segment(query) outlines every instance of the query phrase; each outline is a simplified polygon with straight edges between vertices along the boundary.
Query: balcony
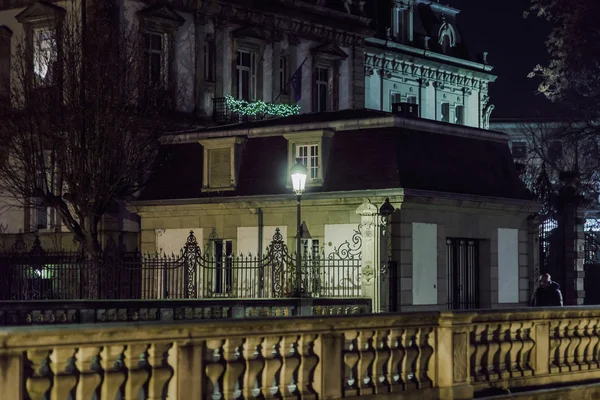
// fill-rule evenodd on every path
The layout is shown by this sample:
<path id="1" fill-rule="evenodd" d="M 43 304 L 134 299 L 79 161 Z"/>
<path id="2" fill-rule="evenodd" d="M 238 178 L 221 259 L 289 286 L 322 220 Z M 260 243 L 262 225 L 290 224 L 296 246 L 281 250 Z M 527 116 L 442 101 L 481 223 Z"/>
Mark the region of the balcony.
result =
<path id="1" fill-rule="evenodd" d="M 78 398 L 119 398 L 170 399 L 301 398 L 306 399 L 377 398 L 467 399 L 511 391 L 532 397 L 536 390 L 554 388 L 545 398 L 564 396 L 586 398 L 598 390 L 600 375 L 600 358 L 598 354 L 600 309 L 587 307 L 505 310 L 452 313 L 417 313 L 297 318 L 245 319 L 233 321 L 156 322 L 19 328 L 2 328 L 0 391 L 5 399 L 45 398 L 65 399 L 75 392 Z"/>
<path id="2" fill-rule="evenodd" d="M 218 124 L 226 124 L 248 122 L 299 114 L 300 107 L 297 105 L 282 104 L 270 103 L 266 103 L 262 101 L 255 101 L 251 102 L 236 99 L 231 96 L 227 96 L 213 99 L 213 120 Z"/>

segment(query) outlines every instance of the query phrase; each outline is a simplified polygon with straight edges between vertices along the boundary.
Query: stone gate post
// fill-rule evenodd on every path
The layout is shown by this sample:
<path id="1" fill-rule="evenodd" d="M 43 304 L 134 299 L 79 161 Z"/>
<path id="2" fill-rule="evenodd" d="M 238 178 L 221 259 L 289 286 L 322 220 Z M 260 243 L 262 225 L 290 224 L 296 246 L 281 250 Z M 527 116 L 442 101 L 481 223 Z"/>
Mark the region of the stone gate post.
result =
<path id="1" fill-rule="evenodd" d="M 373 204 L 366 198 L 361 205 L 357 208 L 356 213 L 361 216 L 360 228 L 362 243 L 361 266 L 361 290 L 362 296 L 371 298 L 373 312 L 380 312 L 381 308 L 381 283 L 380 260 L 380 232 L 378 212 L 378 207 Z"/>

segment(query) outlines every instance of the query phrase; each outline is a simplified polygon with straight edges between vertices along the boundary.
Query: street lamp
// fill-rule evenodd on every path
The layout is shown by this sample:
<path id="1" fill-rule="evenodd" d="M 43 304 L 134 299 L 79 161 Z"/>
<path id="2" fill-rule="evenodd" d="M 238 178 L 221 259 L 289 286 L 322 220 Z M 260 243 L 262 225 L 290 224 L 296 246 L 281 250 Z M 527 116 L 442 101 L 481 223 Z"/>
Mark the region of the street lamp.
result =
<path id="1" fill-rule="evenodd" d="M 301 242 L 302 235 L 301 226 L 301 201 L 302 193 L 305 187 L 307 175 L 307 169 L 302 162 L 301 159 L 296 159 L 296 164 L 291 168 L 290 173 L 291 176 L 293 189 L 296 194 L 297 200 L 297 214 L 296 257 L 296 287 L 294 293 L 294 297 L 301 297 L 302 293 L 301 286 L 302 279 L 301 274 L 302 269 L 301 266 L 302 261 L 301 250 L 302 243 Z"/>

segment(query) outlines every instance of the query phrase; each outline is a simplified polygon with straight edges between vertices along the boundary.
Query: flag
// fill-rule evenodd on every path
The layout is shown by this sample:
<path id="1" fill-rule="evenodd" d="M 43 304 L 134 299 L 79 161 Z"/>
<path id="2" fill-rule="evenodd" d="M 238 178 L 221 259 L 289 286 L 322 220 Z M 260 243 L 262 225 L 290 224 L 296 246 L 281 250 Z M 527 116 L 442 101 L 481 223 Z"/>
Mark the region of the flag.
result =
<path id="1" fill-rule="evenodd" d="M 290 84 L 292 88 L 294 91 L 295 101 L 297 102 L 301 100 L 302 94 L 302 67 L 304 63 L 294 72 L 294 73 L 290 79 Z"/>

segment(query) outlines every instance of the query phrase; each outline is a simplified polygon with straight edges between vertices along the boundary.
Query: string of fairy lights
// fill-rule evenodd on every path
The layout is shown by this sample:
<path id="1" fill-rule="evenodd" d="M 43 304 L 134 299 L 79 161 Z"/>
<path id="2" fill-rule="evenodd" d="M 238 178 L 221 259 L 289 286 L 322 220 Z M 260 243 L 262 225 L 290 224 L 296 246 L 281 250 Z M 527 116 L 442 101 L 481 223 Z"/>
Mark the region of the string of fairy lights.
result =
<path id="1" fill-rule="evenodd" d="M 277 116 L 283 117 L 286 116 L 296 115 L 300 113 L 300 106 L 298 105 L 266 103 L 262 101 L 256 101 L 250 102 L 237 99 L 230 95 L 226 95 L 226 99 L 227 107 L 232 113 L 236 113 L 240 115 L 245 115 L 252 116 L 256 115 Z"/>

